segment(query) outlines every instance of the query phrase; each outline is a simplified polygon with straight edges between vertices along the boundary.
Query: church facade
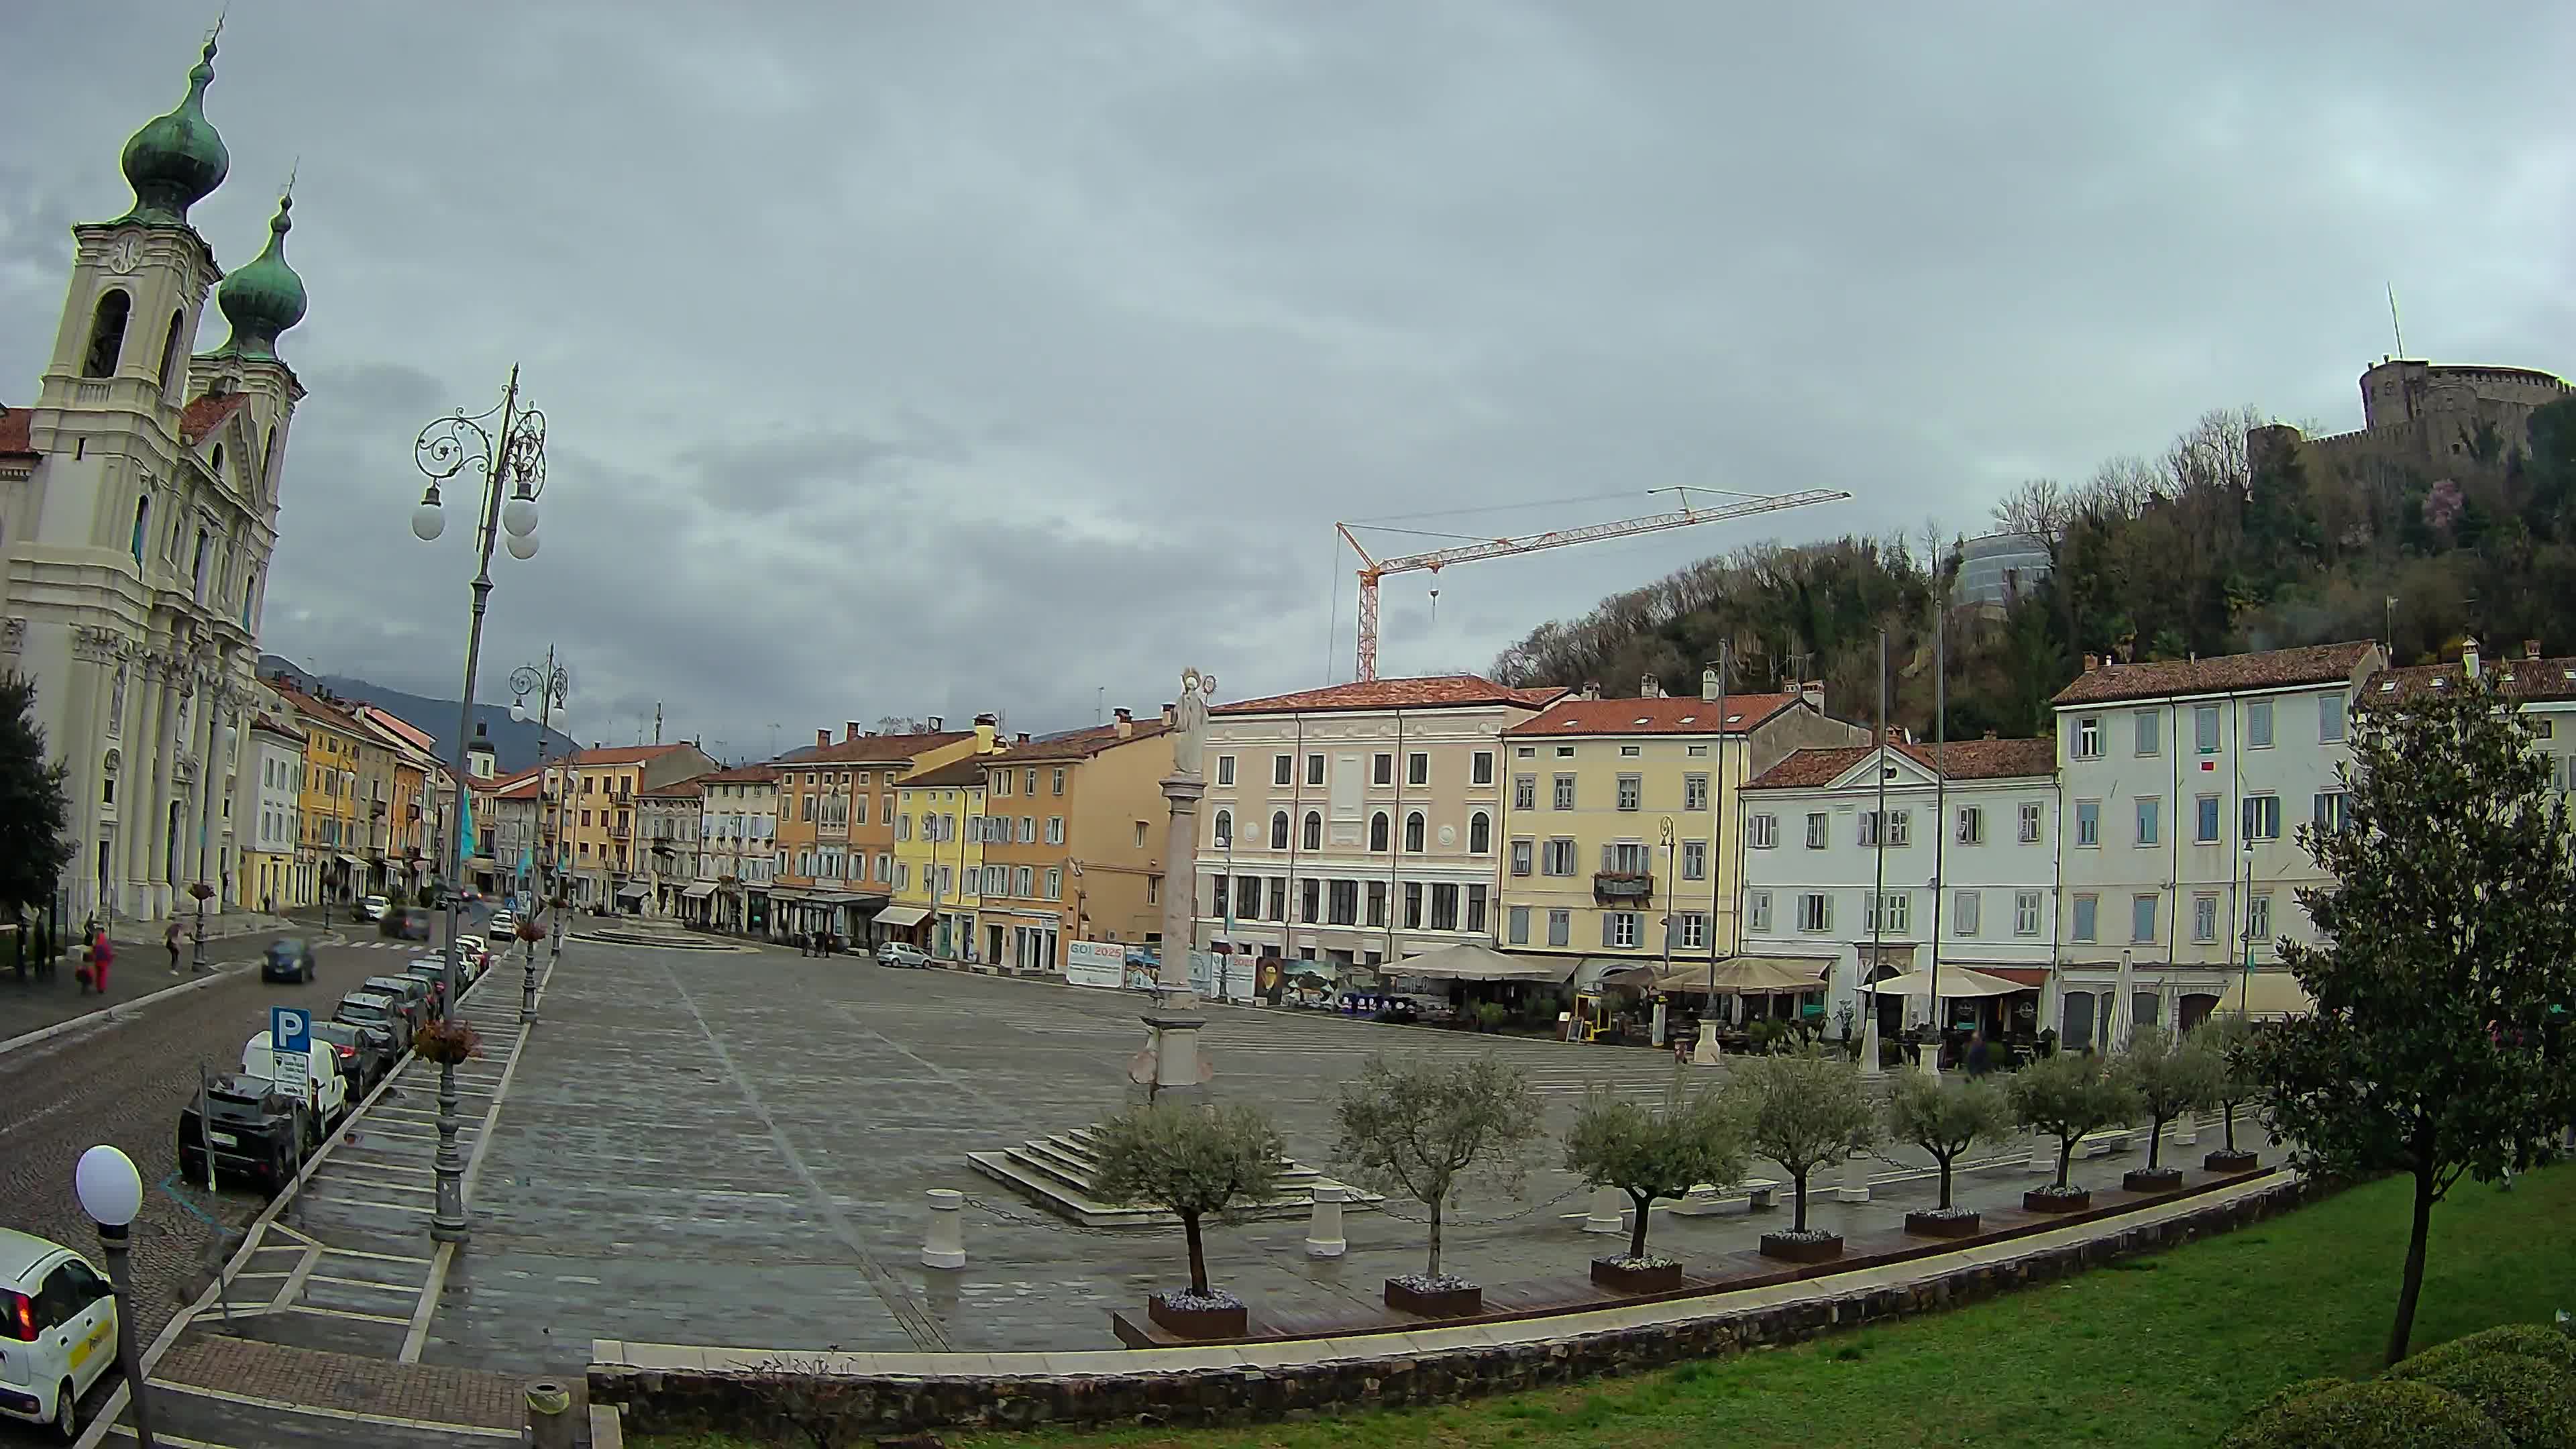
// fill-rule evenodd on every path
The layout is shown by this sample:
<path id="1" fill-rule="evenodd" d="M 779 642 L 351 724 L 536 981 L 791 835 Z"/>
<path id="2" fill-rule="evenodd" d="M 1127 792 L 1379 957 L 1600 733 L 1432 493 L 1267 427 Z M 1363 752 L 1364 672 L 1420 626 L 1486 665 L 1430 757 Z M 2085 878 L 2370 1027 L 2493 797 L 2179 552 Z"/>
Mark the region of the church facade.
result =
<path id="1" fill-rule="evenodd" d="M 196 910 L 195 884 L 212 887 L 219 909 L 257 896 L 245 855 L 258 847 L 257 636 L 277 521 L 282 460 L 302 388 L 276 344 L 305 314 L 305 288 L 284 257 L 292 200 L 280 199 L 264 252 L 227 276 L 187 213 L 223 181 L 230 159 L 204 108 L 217 47 L 209 40 L 180 106 L 138 130 L 121 154 L 135 204 L 117 220 L 74 226 L 75 253 L 56 340 L 32 406 L 0 410 L 0 567 L 6 570 L 0 665 L 32 679 L 49 752 L 65 764 L 75 854 L 56 891 L 65 918 L 154 919 Z M 229 325 L 228 339 L 202 354 L 196 346 L 210 299 Z"/>

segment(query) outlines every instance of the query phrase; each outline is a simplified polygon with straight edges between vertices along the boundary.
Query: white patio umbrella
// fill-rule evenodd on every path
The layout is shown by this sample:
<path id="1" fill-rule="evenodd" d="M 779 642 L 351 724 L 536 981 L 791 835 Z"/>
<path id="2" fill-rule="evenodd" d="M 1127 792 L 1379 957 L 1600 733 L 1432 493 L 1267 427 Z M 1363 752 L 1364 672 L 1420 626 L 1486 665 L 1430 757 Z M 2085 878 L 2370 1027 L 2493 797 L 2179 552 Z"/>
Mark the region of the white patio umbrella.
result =
<path id="1" fill-rule="evenodd" d="M 2130 1044 L 2134 1029 L 2134 971 L 2132 953 L 2123 950 L 2115 982 L 2115 999 L 2112 1007 L 2110 1045 L 2113 1051 L 2125 1051 Z"/>

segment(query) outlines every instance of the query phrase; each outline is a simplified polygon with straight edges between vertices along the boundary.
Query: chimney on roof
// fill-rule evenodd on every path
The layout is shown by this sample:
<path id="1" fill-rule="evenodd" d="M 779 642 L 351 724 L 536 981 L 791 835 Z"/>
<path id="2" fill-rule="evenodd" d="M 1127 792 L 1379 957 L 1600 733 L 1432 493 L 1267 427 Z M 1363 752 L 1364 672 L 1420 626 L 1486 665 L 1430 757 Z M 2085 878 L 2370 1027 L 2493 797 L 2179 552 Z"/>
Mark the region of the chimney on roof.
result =
<path id="1" fill-rule="evenodd" d="M 1663 691 L 1658 677 L 1650 672 L 1641 677 L 1639 697 L 1645 699 L 1663 698 Z"/>
<path id="2" fill-rule="evenodd" d="M 2524 654 L 2524 659 L 2536 661 L 2542 657 L 2540 640 L 2534 639 L 2526 639 L 2523 644 Z"/>
<path id="3" fill-rule="evenodd" d="M 1990 728 L 1984 731 L 1982 738 L 1989 741 L 1996 740 L 1998 737 L 1996 730 Z"/>
<path id="4" fill-rule="evenodd" d="M 1016 733 L 1015 740 L 1016 745 L 1025 746 L 1031 742 L 1031 735 L 1026 731 Z"/>
<path id="5" fill-rule="evenodd" d="M 817 728 L 817 747 L 827 746 L 831 744 L 831 739 L 828 728 Z"/>
<path id="6" fill-rule="evenodd" d="M 975 716 L 974 722 L 979 725 L 987 725 L 998 726 L 998 715 L 990 712 L 984 712 Z"/>
<path id="7" fill-rule="evenodd" d="M 1114 709 L 1114 730 L 1117 737 L 1122 739 L 1131 737 L 1133 732 L 1133 716 L 1130 708 L 1121 707 Z"/>
<path id="8" fill-rule="evenodd" d="M 2474 680 L 2480 677 L 2480 651 L 2478 641 L 2472 636 L 2464 640 L 2462 651 L 2462 665 L 2464 678 Z"/>
<path id="9" fill-rule="evenodd" d="M 2099 670 L 2102 662 L 2099 654 L 2088 652 L 2083 655 L 2083 673 L 2090 674 Z"/>
<path id="10" fill-rule="evenodd" d="M 1585 700 L 1599 700 L 1601 684 L 1596 680 L 1587 680 L 1579 692 L 1578 697 Z"/>
<path id="11" fill-rule="evenodd" d="M 1800 682 L 1797 687 L 1797 693 L 1809 706 L 1821 713 L 1825 710 L 1825 686 L 1822 680 Z"/>
<path id="12" fill-rule="evenodd" d="M 1160 714 L 1161 722 L 1167 727 L 1176 724 L 1176 705 L 1172 702 L 1165 702 L 1161 707 Z"/>
<path id="13" fill-rule="evenodd" d="M 929 716 L 926 721 L 926 731 L 932 733 L 939 733 L 944 732 L 944 718 L 940 716 Z"/>
<path id="14" fill-rule="evenodd" d="M 862 737 L 863 733 L 861 724 L 856 721 L 845 721 L 843 741 L 845 743 Z"/>
<path id="15" fill-rule="evenodd" d="M 1717 670 L 1712 667 L 1703 670 L 1700 683 L 1700 698 L 1704 701 L 1715 702 L 1719 697 L 1721 686 Z"/>

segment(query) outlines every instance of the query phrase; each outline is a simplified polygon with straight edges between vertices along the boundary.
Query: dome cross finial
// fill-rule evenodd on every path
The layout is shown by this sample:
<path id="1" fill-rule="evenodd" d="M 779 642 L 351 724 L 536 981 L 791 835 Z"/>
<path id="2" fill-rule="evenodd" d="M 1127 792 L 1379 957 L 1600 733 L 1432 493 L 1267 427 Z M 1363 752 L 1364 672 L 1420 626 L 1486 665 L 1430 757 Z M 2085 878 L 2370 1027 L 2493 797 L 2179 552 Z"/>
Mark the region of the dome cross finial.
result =
<path id="1" fill-rule="evenodd" d="M 204 111 L 205 94 L 215 75 L 212 62 L 218 50 L 214 33 L 210 33 L 198 64 L 189 71 L 189 89 L 177 108 L 147 123 L 130 138 L 122 152 L 120 165 L 135 194 L 135 206 L 119 221 L 166 226 L 187 226 L 187 208 L 215 190 L 229 170 L 229 153 Z"/>

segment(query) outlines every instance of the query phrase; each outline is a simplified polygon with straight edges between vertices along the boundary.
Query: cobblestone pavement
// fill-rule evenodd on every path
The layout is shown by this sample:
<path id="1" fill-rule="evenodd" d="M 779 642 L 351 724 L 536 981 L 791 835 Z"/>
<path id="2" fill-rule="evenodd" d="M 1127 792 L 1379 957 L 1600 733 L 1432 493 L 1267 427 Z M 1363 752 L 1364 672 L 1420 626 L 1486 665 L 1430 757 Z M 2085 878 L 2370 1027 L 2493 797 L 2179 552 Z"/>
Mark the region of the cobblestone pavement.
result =
<path id="1" fill-rule="evenodd" d="M 119 937 L 105 995 L 82 989 L 77 978 L 78 963 L 67 953 L 58 959 L 49 977 L 0 970 L 0 1043 L 102 1010 L 126 1005 L 196 978 L 186 972 L 194 957 L 193 943 L 183 945 L 182 975 L 171 974 L 156 923 L 140 923 L 153 928 L 149 938 L 128 942 Z M 272 917 L 228 916 L 210 918 L 204 960 L 209 967 L 253 961 L 259 947 L 293 929 Z"/>
<path id="2" fill-rule="evenodd" d="M 219 1194 L 175 1181 L 178 1114 L 196 1092 L 198 1064 L 217 1070 L 237 1068 L 243 1042 L 266 1027 L 268 1007 L 279 1002 L 307 1003 L 324 1010 L 359 981 L 408 959 L 368 944 L 318 947 L 319 978 L 310 986 L 264 985 L 250 967 L 267 936 L 242 937 L 232 971 L 204 986 L 0 1057 L 0 1223 L 97 1255 L 96 1229 L 80 1211 L 72 1190 L 73 1167 L 82 1151 L 101 1142 L 118 1146 L 134 1159 L 146 1185 L 145 1209 L 133 1228 L 134 1318 L 146 1342 L 176 1313 L 190 1279 L 210 1266 L 219 1225 L 237 1231 L 257 1215 L 264 1201 L 253 1189 L 228 1185 Z M 436 948 L 395 942 L 413 955 Z M 150 971 L 167 985 L 166 969 Z"/>

